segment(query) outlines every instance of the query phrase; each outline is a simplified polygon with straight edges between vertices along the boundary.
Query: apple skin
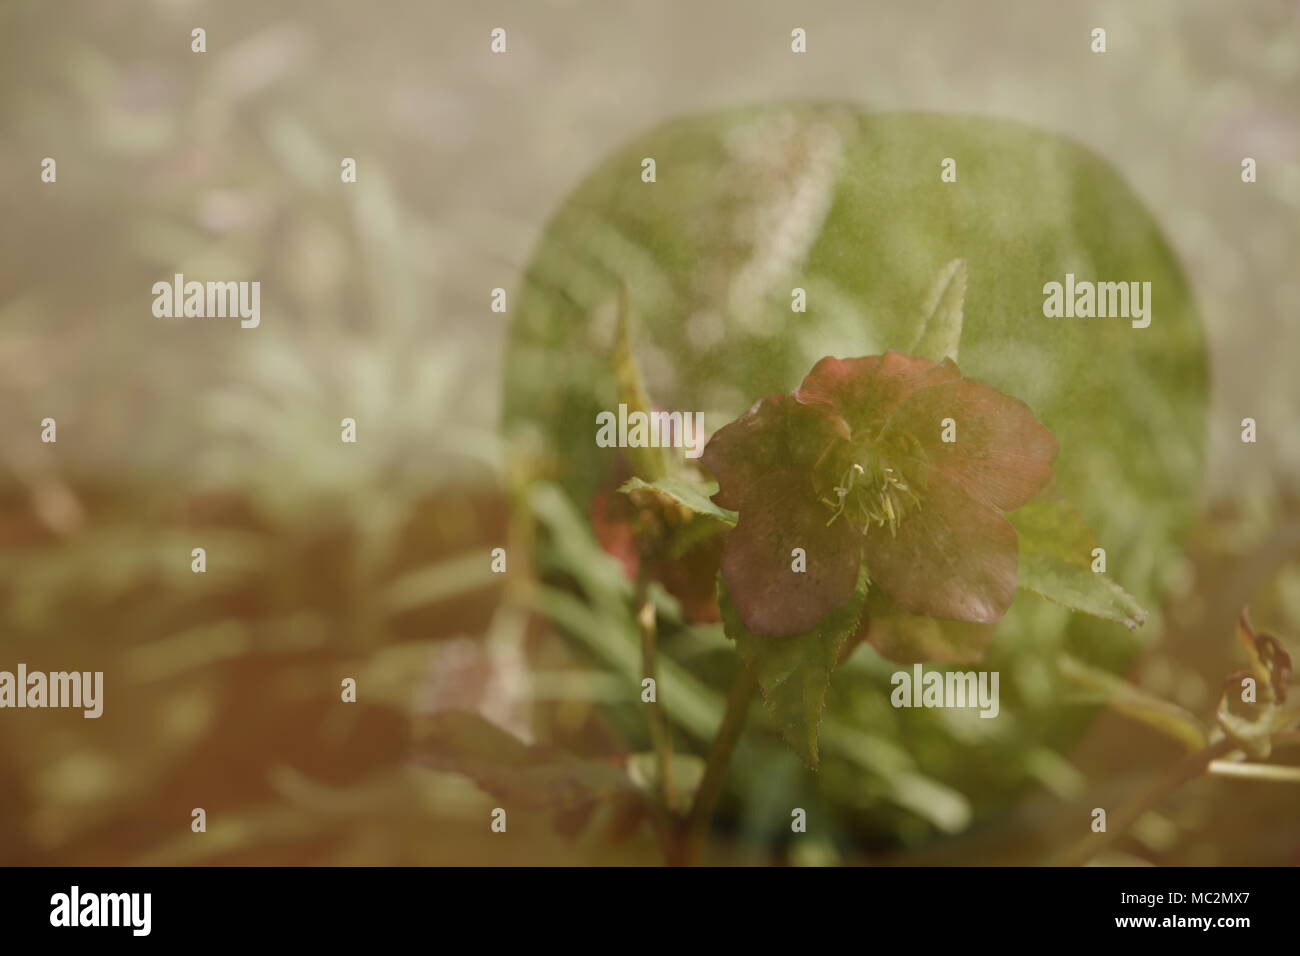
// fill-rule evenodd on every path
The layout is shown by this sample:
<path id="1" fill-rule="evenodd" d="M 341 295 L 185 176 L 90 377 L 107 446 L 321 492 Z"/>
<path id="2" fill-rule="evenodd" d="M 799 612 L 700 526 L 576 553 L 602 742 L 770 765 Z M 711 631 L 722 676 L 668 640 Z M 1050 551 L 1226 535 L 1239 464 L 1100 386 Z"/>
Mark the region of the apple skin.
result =
<path id="1" fill-rule="evenodd" d="M 1055 489 L 1076 505 L 1107 552 L 1107 571 L 1146 606 L 1151 619 L 1136 635 L 1021 593 L 1002 625 L 984 668 L 1002 669 L 1003 707 L 1021 727 L 1006 749 L 1067 741 L 1081 724 L 1081 709 L 1065 707 L 1051 661 L 1061 648 L 1115 670 L 1162 630 L 1160 608 L 1183 560 L 1183 544 L 1197 510 L 1205 457 L 1208 378 L 1204 336 L 1189 284 L 1156 220 L 1109 162 L 1062 135 L 995 118 L 925 113 L 875 114 L 847 104 L 809 102 L 763 105 L 683 118 L 660 125 L 604 160 L 557 210 L 543 233 L 515 300 L 506 356 L 504 430 L 544 450 L 548 472 L 583 508 L 609 473 L 615 452 L 594 445 L 595 414 L 617 406 L 611 354 L 620 284 L 626 287 L 634 323 L 635 348 L 653 402 L 664 409 L 704 411 L 710 433 L 766 394 L 792 390 L 819 357 L 873 354 L 913 342 L 926 293 L 947 262 L 964 258 L 969 274 L 958 363 L 965 374 L 1025 401 L 1060 440 Z M 1079 280 L 1151 283 L 1152 322 L 1136 329 L 1126 318 L 1047 318 L 1043 286 L 1069 274 Z M 927 712 L 891 712 L 887 704 L 848 708 L 908 736 L 909 747 L 929 740 L 945 754 L 921 766 L 982 802 L 969 777 L 990 777 Z M 1009 758 L 985 797 L 1026 780 L 1024 768 Z M 880 685 L 883 661 L 835 679 Z M 941 181 L 943 159 L 956 159 L 957 182 Z M 794 288 L 806 290 L 807 312 L 790 310 Z M 656 182 L 641 180 L 644 157 L 656 160 Z"/>

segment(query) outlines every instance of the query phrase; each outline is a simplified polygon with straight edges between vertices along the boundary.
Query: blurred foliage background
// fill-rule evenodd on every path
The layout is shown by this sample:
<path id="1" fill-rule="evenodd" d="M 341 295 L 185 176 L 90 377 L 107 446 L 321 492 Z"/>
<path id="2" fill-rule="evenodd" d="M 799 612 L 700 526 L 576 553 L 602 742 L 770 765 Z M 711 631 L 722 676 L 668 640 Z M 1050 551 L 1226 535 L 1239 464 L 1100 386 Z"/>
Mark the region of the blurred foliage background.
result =
<path id="1" fill-rule="evenodd" d="M 686 114 L 798 98 L 999 117 L 1083 143 L 1142 203 L 1186 277 L 1205 340 L 1204 470 L 1181 488 L 1176 552 L 1141 570 L 1154 621 L 1105 660 L 1138 685 L 1207 716 L 1223 675 L 1242 666 L 1230 630 L 1242 604 L 1295 650 L 1300 628 L 1300 445 L 1294 426 L 1300 290 L 1300 16 L 1289 2 L 1040 5 L 1028 3 L 539 3 L 149 2 L 48 4 L 15 0 L 0 7 L 0 602 L 0 666 L 105 671 L 105 715 L 95 722 L 65 711 L 0 712 L 0 863 L 657 863 L 647 827 L 614 842 L 607 826 L 512 810 L 509 839 L 488 832 L 492 798 L 461 776 L 416 765 L 421 722 L 437 711 L 468 708 L 529 739 L 605 760 L 646 750 L 627 582 L 593 545 L 580 498 L 537 461 L 592 449 L 504 443 L 499 425 L 508 389 L 545 392 L 551 368 L 507 361 L 510 323 L 534 294 L 528 266 L 550 218 L 591 172 L 659 123 Z M 1181 753 L 1175 743 L 1054 683 L 1047 654 L 1070 626 L 1055 609 L 1029 609 L 993 658 L 1040 696 L 1002 721 L 893 711 L 880 691 L 893 667 L 862 649 L 838 673 L 824 742 L 837 756 L 814 778 L 757 719 L 739 751 L 707 858 L 739 863 L 1040 863 L 1084 832 L 1091 807 L 1116 804 Z M 1184 789 L 1118 844 L 1110 863 L 1300 863 L 1296 785 L 1207 778 Z M 679 752 L 703 753 L 735 659 L 717 628 L 680 626 L 671 601 L 659 595 L 666 628 L 662 670 Z M 150 286 L 173 275 L 262 281 L 262 325 L 152 317 Z M 813 350 L 872 328 L 861 302 L 841 301 Z M 653 346 L 671 318 L 646 317 L 650 377 L 668 381 L 685 357 Z M 1089 520 L 1141 527 L 1149 497 Z M 718 415 L 759 396 L 739 390 L 709 400 Z M 810 834 L 790 839 L 789 807 L 809 809 Z M 511 574 L 490 574 L 489 549 L 509 545 Z M 488 32 L 506 26 L 510 53 L 491 56 Z M 808 30 L 809 54 L 789 54 L 791 27 Z M 339 680 L 357 677 L 359 703 L 339 703 Z M 358 419 L 358 445 L 339 442 L 339 419 Z M 1259 183 L 1240 183 L 1241 156 L 1259 160 Z M 1088 52 L 1092 27 L 1108 28 L 1108 54 Z M 511 313 L 489 311 L 493 287 L 510 290 Z M 1242 417 L 1260 421 L 1259 444 L 1239 442 Z M 584 241 L 633 256 L 593 225 Z M 343 156 L 358 159 L 358 183 L 338 182 Z M 209 832 L 190 833 L 191 808 L 207 809 Z M 58 444 L 38 441 L 44 417 L 58 420 Z M 762 333 L 779 342 L 811 333 L 775 325 Z M 58 160 L 58 184 L 39 181 L 44 156 Z M 207 548 L 208 573 L 190 572 L 190 550 Z M 207 29 L 208 53 L 189 51 L 193 27 Z M 1134 406 L 1157 377 L 1130 382 Z M 981 373 L 996 377 L 998 353 L 988 349 Z M 881 283 L 877 298 L 915 292 Z M 702 230 L 690 207 L 671 214 Z"/>

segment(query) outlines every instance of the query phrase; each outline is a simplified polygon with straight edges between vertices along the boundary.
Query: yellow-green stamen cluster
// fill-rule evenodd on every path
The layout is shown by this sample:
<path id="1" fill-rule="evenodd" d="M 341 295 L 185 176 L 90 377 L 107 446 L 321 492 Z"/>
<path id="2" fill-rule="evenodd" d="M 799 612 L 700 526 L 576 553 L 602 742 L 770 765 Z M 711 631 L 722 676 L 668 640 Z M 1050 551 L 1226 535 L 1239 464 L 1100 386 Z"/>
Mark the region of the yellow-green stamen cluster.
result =
<path id="1" fill-rule="evenodd" d="M 826 526 L 830 526 L 849 509 L 849 521 L 856 517 L 862 521 L 862 530 L 864 534 L 872 527 L 888 527 L 891 535 L 895 535 L 899 522 L 906 513 L 920 506 L 920 501 L 909 485 L 894 468 L 886 466 L 874 467 L 870 472 L 862 464 L 854 462 L 846 471 L 838 484 L 833 490 L 835 498 L 822 498 L 823 503 L 834 510 Z"/>

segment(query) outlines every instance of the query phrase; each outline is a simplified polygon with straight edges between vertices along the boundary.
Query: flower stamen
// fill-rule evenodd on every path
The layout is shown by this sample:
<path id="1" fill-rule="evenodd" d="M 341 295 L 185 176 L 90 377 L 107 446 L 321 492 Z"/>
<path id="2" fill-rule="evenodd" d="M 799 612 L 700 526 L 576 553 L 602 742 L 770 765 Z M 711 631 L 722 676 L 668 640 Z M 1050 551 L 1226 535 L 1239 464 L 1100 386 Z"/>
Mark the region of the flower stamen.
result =
<path id="1" fill-rule="evenodd" d="M 824 497 L 820 500 L 834 511 L 825 526 L 830 526 L 844 514 L 851 494 L 855 498 L 864 535 L 873 527 L 888 527 L 892 538 L 896 535 L 898 526 L 907 512 L 919 508 L 920 500 L 910 487 L 891 466 L 876 467 L 869 472 L 862 464 L 854 463 L 843 475 L 838 485 L 833 488 L 835 498 Z"/>
<path id="2" fill-rule="evenodd" d="M 865 475 L 865 470 L 860 464 L 854 463 L 841 479 L 841 483 L 833 489 L 837 496 L 838 504 L 823 497 L 822 501 L 836 509 L 826 524 L 828 528 L 843 512 L 850 492 L 858 475 Z"/>

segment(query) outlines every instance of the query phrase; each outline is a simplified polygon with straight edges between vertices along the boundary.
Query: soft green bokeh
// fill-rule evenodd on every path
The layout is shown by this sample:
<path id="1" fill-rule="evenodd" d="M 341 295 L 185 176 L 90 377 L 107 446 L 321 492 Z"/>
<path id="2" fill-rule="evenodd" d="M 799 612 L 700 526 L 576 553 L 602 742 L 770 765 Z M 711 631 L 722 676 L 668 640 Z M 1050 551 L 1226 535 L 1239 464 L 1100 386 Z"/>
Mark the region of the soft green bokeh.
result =
<path id="1" fill-rule="evenodd" d="M 988 810 L 1033 774 L 1039 745 L 1059 745 L 1078 724 L 1079 711 L 1061 706 L 1063 689 L 1053 663 L 1060 648 L 1115 669 L 1161 630 L 1159 607 L 1197 506 L 1205 454 L 1207 375 L 1202 328 L 1185 278 L 1155 220 L 1110 164 L 1069 139 L 998 119 L 913 113 L 874 115 L 844 105 L 778 104 L 690 117 L 657 127 L 601 162 L 554 215 L 528 267 L 509 340 L 504 401 L 507 433 L 543 453 L 540 467 L 582 506 L 614 467 L 616 451 L 594 445 L 595 414 L 618 404 L 611 360 L 620 286 L 628 290 L 640 362 L 652 400 L 663 409 L 704 411 L 710 432 L 743 413 L 758 397 L 793 389 L 818 358 L 904 350 L 915 341 L 927 291 L 952 259 L 968 263 L 960 363 L 963 373 L 1026 401 L 1060 440 L 1056 488 L 1076 505 L 1107 552 L 1108 573 L 1155 613 L 1138 635 L 1022 594 L 1006 617 L 986 666 L 1002 672 L 1005 717 L 987 727 L 940 713 L 894 711 L 884 702 L 892 667 L 865 650 L 832 684 L 831 714 L 903 742 L 930 776 L 968 792 Z M 1079 280 L 1151 282 L 1152 322 L 1135 329 L 1127 318 L 1046 318 L 1043 287 L 1071 273 Z M 828 768 L 818 784 L 836 804 L 871 806 L 871 791 L 851 769 Z M 865 827 L 906 837 L 909 827 L 867 814 Z M 940 162 L 957 159 L 958 182 L 940 182 Z M 791 312 L 793 288 L 807 290 L 807 313 Z M 640 178 L 644 157 L 656 159 L 656 183 Z"/>

